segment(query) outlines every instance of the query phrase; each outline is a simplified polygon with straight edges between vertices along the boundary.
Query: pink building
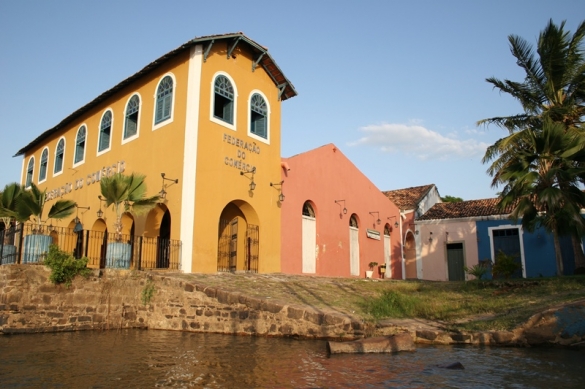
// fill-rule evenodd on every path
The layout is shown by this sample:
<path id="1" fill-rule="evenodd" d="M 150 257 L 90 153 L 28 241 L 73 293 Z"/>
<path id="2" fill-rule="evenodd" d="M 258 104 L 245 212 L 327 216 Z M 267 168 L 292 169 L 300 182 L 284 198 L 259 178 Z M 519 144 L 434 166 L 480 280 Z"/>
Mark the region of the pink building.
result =
<path id="1" fill-rule="evenodd" d="M 405 188 L 383 192 L 391 201 L 399 207 L 401 215 L 400 233 L 402 237 L 403 247 L 403 271 L 406 279 L 422 279 L 422 252 L 418 250 L 415 238 L 419 231 L 415 227 L 415 219 L 417 219 L 427 212 L 435 203 L 441 203 L 441 199 L 438 190 L 434 184 Z"/>
<path id="2" fill-rule="evenodd" d="M 281 201 L 282 213 L 282 241 L 281 272 L 292 274 L 308 274 L 324 276 L 364 277 L 371 261 L 382 265 L 374 268 L 374 278 L 384 277 L 402 280 L 400 236 L 398 226 L 400 215 L 399 209 L 332 143 L 318 148 L 283 160 L 282 184 L 272 185 L 286 197 Z"/>

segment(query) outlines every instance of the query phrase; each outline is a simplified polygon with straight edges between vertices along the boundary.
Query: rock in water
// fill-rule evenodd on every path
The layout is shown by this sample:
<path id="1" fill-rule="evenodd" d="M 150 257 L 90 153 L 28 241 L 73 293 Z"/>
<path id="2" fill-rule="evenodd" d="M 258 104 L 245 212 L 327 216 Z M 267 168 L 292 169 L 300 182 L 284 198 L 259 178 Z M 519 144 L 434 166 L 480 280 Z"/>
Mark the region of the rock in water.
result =
<path id="1" fill-rule="evenodd" d="M 464 368 L 464 367 L 460 362 L 457 362 L 446 365 L 437 365 L 437 367 L 446 369 L 463 370 Z"/>
<path id="2" fill-rule="evenodd" d="M 381 337 L 367 338 L 354 341 L 344 342 L 340 342 L 328 341 L 327 346 L 328 352 L 332 354 L 343 353 L 389 353 L 403 351 L 415 351 L 415 346 L 412 337 L 407 333 Z"/>

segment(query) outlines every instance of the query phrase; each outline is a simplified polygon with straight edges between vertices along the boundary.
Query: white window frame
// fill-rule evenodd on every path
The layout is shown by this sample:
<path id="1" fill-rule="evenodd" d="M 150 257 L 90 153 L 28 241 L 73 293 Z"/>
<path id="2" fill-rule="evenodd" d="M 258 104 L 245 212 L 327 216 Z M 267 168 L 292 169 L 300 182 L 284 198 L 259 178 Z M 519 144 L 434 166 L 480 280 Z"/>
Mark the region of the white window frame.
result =
<path id="1" fill-rule="evenodd" d="M 210 103 L 210 121 L 220 125 L 233 131 L 236 131 L 237 116 L 237 112 L 238 92 L 236 84 L 232 77 L 227 73 L 222 71 L 218 71 L 213 75 L 210 87 L 210 94 L 211 98 Z M 221 75 L 224 76 L 231 82 L 234 91 L 233 112 L 233 124 L 231 124 L 215 117 L 214 115 L 215 93 L 215 82 L 216 78 Z"/>
<path id="2" fill-rule="evenodd" d="M 50 159 L 49 154 L 49 148 L 45 146 L 41 152 L 41 155 L 39 159 L 40 160 L 39 164 L 38 181 L 37 181 L 39 184 L 44 182 L 47 180 L 48 174 L 49 163 Z M 40 173 L 41 173 L 42 165 L 42 157 L 45 150 L 47 151 L 47 161 L 45 175 L 44 179 L 41 180 Z M 34 175 L 34 168 L 33 170 L 33 177 Z"/>
<path id="3" fill-rule="evenodd" d="M 121 144 L 125 144 L 134 140 L 138 138 L 140 133 L 140 126 L 142 110 L 143 100 L 139 92 L 135 92 L 130 95 L 126 102 L 124 110 L 124 120 L 122 132 L 121 137 Z M 138 96 L 139 102 L 138 111 L 137 126 L 137 130 L 136 134 L 127 138 L 124 138 L 126 130 L 127 112 L 128 105 L 130 101 L 134 96 Z"/>
<path id="4" fill-rule="evenodd" d="M 508 224 L 504 225 L 500 225 L 491 227 L 488 227 L 488 235 L 490 244 L 491 261 L 493 266 L 495 263 L 495 257 L 493 237 L 493 231 L 495 230 L 514 229 L 518 229 L 518 235 L 520 247 L 520 253 L 522 268 L 522 274 L 523 278 L 526 278 L 526 269 L 524 248 L 523 235 L 523 229 L 521 225 L 515 224 Z"/>
<path id="5" fill-rule="evenodd" d="M 25 178 L 24 182 L 25 188 L 26 189 L 30 188 L 32 186 L 30 185 L 34 180 L 34 175 L 35 159 L 34 155 L 30 157 L 28 162 L 26 166 L 27 166 L 25 174 Z M 30 183 L 28 182 L 29 172 L 29 167 L 32 162 L 32 169 L 30 177 Z"/>
<path id="6" fill-rule="evenodd" d="M 271 109 L 269 101 L 264 93 L 259 90 L 252 90 L 248 97 L 247 102 L 247 133 L 249 137 L 259 141 L 266 144 L 270 145 L 271 132 L 271 128 L 270 124 L 271 120 Z M 266 138 L 261 137 L 251 132 L 251 116 L 252 112 L 251 107 L 251 99 L 254 94 L 259 94 L 264 100 L 267 106 L 267 129 L 266 127 L 267 134 Z"/>
<path id="7" fill-rule="evenodd" d="M 161 76 L 158 81 L 154 91 L 153 98 L 154 102 L 153 106 L 152 125 L 152 131 L 157 130 L 173 122 L 174 118 L 176 99 L 176 91 L 178 86 L 175 75 L 170 72 Z M 160 84 L 166 76 L 170 76 L 172 78 L 173 82 L 172 100 L 170 117 L 157 124 L 156 121 L 156 113 L 157 95 Z"/>
<path id="8" fill-rule="evenodd" d="M 56 147 L 55 145 L 54 160 L 53 175 L 51 176 L 55 177 L 60 175 L 63 173 L 65 165 L 66 145 L 66 141 L 65 137 L 61 137 L 57 142 Z M 61 170 L 57 172 L 55 172 L 55 164 L 57 161 L 57 151 L 59 143 L 62 139 L 63 141 L 63 154 Z"/>
<path id="9" fill-rule="evenodd" d="M 87 154 L 87 150 L 89 133 L 88 127 L 86 123 L 82 123 L 78 128 L 75 137 L 75 142 L 73 155 L 72 166 L 75 167 L 79 166 L 85 163 L 85 159 Z M 77 151 L 77 143 L 79 132 L 84 126 L 85 128 L 85 142 L 83 154 L 83 158 L 78 162 L 75 162 L 75 159 Z"/>
<path id="10" fill-rule="evenodd" d="M 114 133 L 114 119 L 115 121 L 113 109 L 112 110 L 109 106 L 108 108 L 104 110 L 100 119 L 98 127 L 98 138 L 97 142 L 96 149 L 97 150 L 96 155 L 99 156 L 110 151 L 112 146 L 112 141 Z M 99 151 L 100 142 L 101 134 L 101 130 L 102 122 L 104 117 L 108 111 L 111 112 L 111 118 L 110 135 L 109 144 L 107 148 L 101 151 Z M 87 140 L 87 131 L 86 133 L 86 142 Z"/>

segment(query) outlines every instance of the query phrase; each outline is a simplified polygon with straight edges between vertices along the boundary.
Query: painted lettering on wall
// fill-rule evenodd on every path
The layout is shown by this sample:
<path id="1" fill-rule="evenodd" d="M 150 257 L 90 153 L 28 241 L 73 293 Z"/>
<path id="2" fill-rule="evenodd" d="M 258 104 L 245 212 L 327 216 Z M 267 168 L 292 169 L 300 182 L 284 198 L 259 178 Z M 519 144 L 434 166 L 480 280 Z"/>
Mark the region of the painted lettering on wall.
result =
<path id="1" fill-rule="evenodd" d="M 104 167 L 100 170 L 87 174 L 86 178 L 76 179 L 74 182 L 66 183 L 60 187 L 47 191 L 45 200 L 47 201 L 59 198 L 75 190 L 83 189 L 84 185 L 88 186 L 96 183 L 100 181 L 102 177 L 107 177 L 117 173 L 121 173 L 125 171 L 125 161 L 119 161 L 111 165 Z"/>
<path id="2" fill-rule="evenodd" d="M 256 171 L 256 167 L 253 165 L 245 161 L 248 153 L 248 155 L 253 154 L 260 154 L 260 147 L 254 142 L 247 142 L 243 140 L 224 133 L 223 136 L 223 141 L 227 143 L 236 147 L 237 149 L 235 157 L 225 156 L 224 163 L 227 165 L 246 172 Z"/>

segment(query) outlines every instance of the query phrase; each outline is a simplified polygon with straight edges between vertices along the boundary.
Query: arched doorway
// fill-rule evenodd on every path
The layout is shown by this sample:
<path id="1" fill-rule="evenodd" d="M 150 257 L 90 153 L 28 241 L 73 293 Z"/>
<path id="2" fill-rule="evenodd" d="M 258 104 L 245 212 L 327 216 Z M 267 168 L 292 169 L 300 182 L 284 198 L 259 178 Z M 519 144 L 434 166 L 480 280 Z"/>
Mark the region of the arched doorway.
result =
<path id="1" fill-rule="evenodd" d="M 414 234 L 410 231 L 408 231 L 406 237 L 404 248 L 405 258 L 405 267 L 406 279 L 417 279 L 416 254 L 416 248 Z"/>
<path id="2" fill-rule="evenodd" d="M 356 214 L 352 214 L 350 218 L 349 229 L 350 240 L 349 244 L 350 254 L 350 274 L 353 276 L 360 276 L 359 261 L 359 230 L 358 219 Z"/>
<path id="3" fill-rule="evenodd" d="M 171 228 L 171 218 L 170 211 L 167 209 L 163 215 L 160 226 L 159 234 L 157 244 L 157 251 L 156 268 L 169 268 L 170 262 L 170 250 Z"/>
<path id="4" fill-rule="evenodd" d="M 247 202 L 240 200 L 235 200 L 226 205 L 220 215 L 218 230 L 218 243 L 217 266 L 217 271 L 244 271 L 257 273 L 259 266 L 259 232 L 258 217 L 254 209 Z"/>
<path id="5" fill-rule="evenodd" d="M 108 232 L 106 223 L 101 219 L 97 219 L 88 234 L 88 238 L 86 250 L 86 254 L 89 261 L 88 266 L 95 268 L 106 268 L 106 255 L 108 239 Z"/>
<path id="6" fill-rule="evenodd" d="M 302 272 L 314 274 L 316 270 L 316 219 L 314 209 L 311 202 L 307 201 L 303 204 L 302 215 Z"/>
<path id="7" fill-rule="evenodd" d="M 163 204 L 158 204 L 155 208 L 150 211 L 147 218 L 143 241 L 141 268 L 147 268 L 168 269 L 170 268 L 177 269 L 179 260 L 179 246 L 173 244 L 171 237 L 171 214 L 169 209 Z"/>

